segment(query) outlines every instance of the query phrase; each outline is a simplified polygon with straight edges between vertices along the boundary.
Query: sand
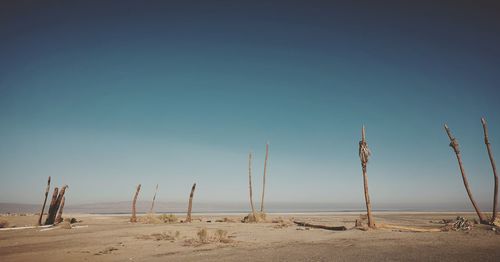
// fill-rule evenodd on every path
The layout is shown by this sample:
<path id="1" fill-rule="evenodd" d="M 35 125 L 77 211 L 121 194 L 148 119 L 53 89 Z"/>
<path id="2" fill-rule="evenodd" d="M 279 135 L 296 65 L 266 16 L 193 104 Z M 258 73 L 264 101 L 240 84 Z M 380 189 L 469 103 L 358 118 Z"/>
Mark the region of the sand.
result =
<path id="1" fill-rule="evenodd" d="M 327 214 L 278 214 L 268 215 L 268 221 L 282 217 L 286 222 L 292 219 L 304 222 L 336 226 L 343 225 L 350 229 L 346 231 L 331 231 L 320 229 L 311 229 L 278 223 L 263 223 L 245 224 L 238 222 L 214 222 L 226 216 L 239 221 L 244 215 L 194 215 L 194 223 L 154 224 L 128 223 L 128 216 L 82 215 L 72 215 L 83 222 L 72 225 L 79 227 L 71 229 L 56 228 L 47 230 L 38 228 L 7 231 L 0 231 L 0 261 L 177 261 L 500 261 L 500 235 L 486 226 L 476 226 L 470 232 L 400 232 L 396 230 L 384 229 L 364 231 L 353 229 L 355 219 L 360 215 L 356 213 L 331 213 Z M 444 219 L 451 219 L 459 215 L 474 218 L 472 213 L 463 214 L 449 213 L 408 213 L 380 212 L 375 214 L 376 222 L 381 223 L 415 226 L 426 228 L 438 228 L 442 226 L 436 222 Z M 19 227 L 36 223 L 36 216 L 7 216 L 0 217 Z M 207 243 L 200 243 L 197 234 L 203 228 L 207 229 L 209 239 Z M 215 238 L 217 229 L 222 234 L 228 233 L 221 241 Z"/>

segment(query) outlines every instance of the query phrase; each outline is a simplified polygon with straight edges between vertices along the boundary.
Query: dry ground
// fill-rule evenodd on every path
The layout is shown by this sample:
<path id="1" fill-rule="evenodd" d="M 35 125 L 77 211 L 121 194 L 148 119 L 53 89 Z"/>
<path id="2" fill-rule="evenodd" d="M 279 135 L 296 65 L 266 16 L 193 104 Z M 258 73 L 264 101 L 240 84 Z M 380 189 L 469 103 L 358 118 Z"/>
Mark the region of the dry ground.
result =
<path id="1" fill-rule="evenodd" d="M 52 230 L 30 229 L 7 231 L 0 231 L 0 261 L 181 261 L 500 261 L 500 235 L 493 231 L 478 227 L 469 232 L 440 232 L 424 233 L 402 232 L 385 229 L 363 231 L 355 229 L 339 232 L 316 229 L 306 229 L 295 225 L 282 227 L 275 223 L 243 224 L 239 222 L 214 222 L 224 216 L 194 216 L 202 220 L 187 224 L 129 224 L 127 216 L 109 216 L 73 215 L 83 221 L 75 225 L 88 226 L 75 229 L 67 229 L 57 228 Z M 375 213 L 376 222 L 427 227 L 441 227 L 433 222 L 454 218 L 458 214 L 448 213 Z M 287 220 L 293 218 L 297 220 L 317 224 L 354 226 L 354 220 L 360 215 L 352 213 L 286 215 L 280 216 Z M 199 243 L 197 234 L 204 227 L 212 237 L 218 229 L 227 232 L 227 241 L 211 241 L 205 244 Z M 21 217 L 0 217 L 18 226 L 22 226 L 35 223 L 37 219 L 33 216 Z M 278 217 L 280 215 L 270 215 L 268 221 Z M 241 220 L 242 216 L 230 216 Z M 473 214 L 469 213 L 466 217 L 473 218 Z"/>

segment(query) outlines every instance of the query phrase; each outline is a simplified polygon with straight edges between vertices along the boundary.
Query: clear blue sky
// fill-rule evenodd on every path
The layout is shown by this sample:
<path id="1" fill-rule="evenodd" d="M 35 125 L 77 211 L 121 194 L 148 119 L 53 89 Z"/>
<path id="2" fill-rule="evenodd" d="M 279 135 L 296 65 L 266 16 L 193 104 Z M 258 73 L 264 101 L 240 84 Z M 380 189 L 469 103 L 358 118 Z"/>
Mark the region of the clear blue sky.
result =
<path id="1" fill-rule="evenodd" d="M 247 152 L 255 151 L 255 202 L 259 200 L 265 142 L 270 141 L 270 162 L 267 201 L 349 203 L 362 207 L 363 200 L 361 171 L 357 150 L 362 123 L 366 125 L 368 142 L 374 154 L 368 168 L 371 197 L 375 208 L 385 205 L 419 206 L 454 203 L 469 207 L 455 158 L 442 125 L 446 122 L 458 138 L 475 197 L 489 209 L 492 200 L 493 178 L 482 136 L 480 117 L 485 116 L 489 122 L 493 151 L 500 157 L 500 5 L 495 1 L 390 1 L 300 1 L 31 1 L 1 1 L 0 9 L 0 202 L 37 203 L 41 201 L 47 176 L 52 175 L 54 185 L 69 184 L 68 202 L 79 203 L 129 200 L 137 183 L 143 183 L 144 199 L 149 199 L 156 183 L 160 184 L 159 201 L 185 200 L 194 181 L 198 183 L 197 198 L 206 201 L 247 201 Z"/>

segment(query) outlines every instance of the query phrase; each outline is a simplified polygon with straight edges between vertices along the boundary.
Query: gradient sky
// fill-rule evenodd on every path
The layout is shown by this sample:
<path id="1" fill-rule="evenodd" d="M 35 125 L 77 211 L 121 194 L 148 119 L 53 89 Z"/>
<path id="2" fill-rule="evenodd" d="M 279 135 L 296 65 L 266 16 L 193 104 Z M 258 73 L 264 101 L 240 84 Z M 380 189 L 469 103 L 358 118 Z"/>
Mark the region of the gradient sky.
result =
<path id="1" fill-rule="evenodd" d="M 374 208 L 393 205 L 413 207 L 457 203 L 466 208 L 470 207 L 443 124 L 447 122 L 460 143 L 471 186 L 477 200 L 490 210 L 492 201 L 493 179 L 483 138 L 480 116 L 488 119 L 493 152 L 500 156 L 500 6 L 496 1 L 173 1 L 0 1 L 0 202 L 39 203 L 42 198 L 47 176 L 52 175 L 53 185 L 70 184 L 66 200 L 72 204 L 131 200 L 136 184 L 143 183 L 143 200 L 151 199 L 156 182 L 160 184 L 158 201 L 186 200 L 192 183 L 198 182 L 196 197 L 200 201 L 247 201 L 247 156 L 249 149 L 255 153 L 254 171 L 255 201 L 259 200 L 265 143 L 270 140 L 270 160 L 267 201 L 341 203 L 362 207 L 363 199 L 361 168 L 357 154 L 361 125 L 366 124 L 368 143 L 374 154 L 368 167 L 370 192 Z"/>

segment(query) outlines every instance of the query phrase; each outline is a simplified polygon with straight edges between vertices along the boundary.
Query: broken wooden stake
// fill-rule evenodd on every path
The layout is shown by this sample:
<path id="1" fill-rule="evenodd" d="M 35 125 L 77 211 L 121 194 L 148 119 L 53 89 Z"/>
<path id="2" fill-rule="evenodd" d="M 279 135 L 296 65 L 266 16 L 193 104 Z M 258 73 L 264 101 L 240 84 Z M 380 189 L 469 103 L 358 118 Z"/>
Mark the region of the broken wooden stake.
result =
<path id="1" fill-rule="evenodd" d="M 134 223 L 137 222 L 136 211 L 136 205 L 137 199 L 141 186 L 141 184 L 139 184 L 136 189 L 136 191 L 133 199 L 132 206 L 132 215 L 130 219 L 130 222 Z"/>
<path id="2" fill-rule="evenodd" d="M 194 183 L 191 190 L 189 199 L 187 215 L 185 222 L 191 222 L 192 220 L 191 215 L 192 209 L 192 205 L 194 193 L 196 187 L 196 183 Z"/>
<path id="3" fill-rule="evenodd" d="M 300 226 L 323 229 L 337 231 L 344 231 L 348 229 L 344 226 L 332 226 L 318 225 L 306 223 L 305 222 L 293 221 L 296 224 Z"/>
<path id="4" fill-rule="evenodd" d="M 480 210 L 474 199 L 472 195 L 472 193 L 469 187 L 467 176 L 465 170 L 463 166 L 459 145 L 456 139 L 452 134 L 450 130 L 446 124 L 444 124 L 444 127 L 447 134 L 450 140 L 450 142 L 449 146 L 452 147 L 456 155 L 461 173 L 464 185 L 469 198 L 479 218 L 481 224 L 488 224 L 488 222 Z"/>
<path id="5" fill-rule="evenodd" d="M 47 186 L 46 188 L 44 201 L 42 207 L 38 221 L 38 225 L 41 226 L 42 224 L 42 219 L 44 212 L 44 211 L 46 204 L 47 199 L 50 189 L 51 176 L 49 176 L 48 179 Z"/>
<path id="6" fill-rule="evenodd" d="M 493 207 L 492 212 L 491 223 L 494 223 L 496 219 L 497 215 L 498 195 L 498 189 L 499 185 L 498 178 L 496 170 L 496 166 L 489 140 L 488 133 L 487 124 L 485 118 L 481 118 L 484 134 L 484 141 L 487 148 L 488 153 L 493 172 L 494 178 L 494 194 Z"/>

